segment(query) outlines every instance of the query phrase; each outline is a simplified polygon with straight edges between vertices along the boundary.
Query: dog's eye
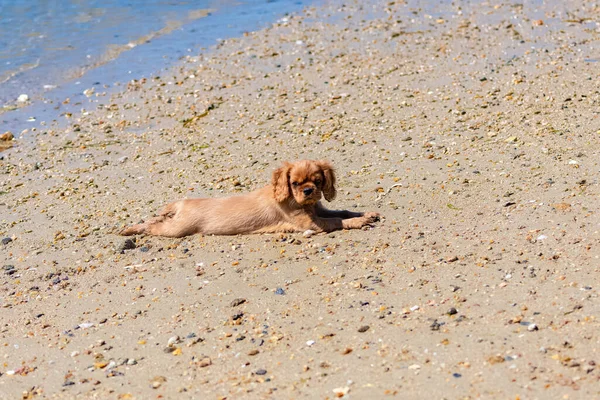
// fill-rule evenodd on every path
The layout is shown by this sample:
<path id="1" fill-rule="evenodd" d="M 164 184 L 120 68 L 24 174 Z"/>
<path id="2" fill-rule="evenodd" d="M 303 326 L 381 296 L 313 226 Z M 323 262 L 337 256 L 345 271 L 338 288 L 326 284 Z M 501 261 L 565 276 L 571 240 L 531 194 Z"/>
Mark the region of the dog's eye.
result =
<path id="1" fill-rule="evenodd" d="M 296 187 L 299 185 L 298 182 L 292 182 L 292 184 L 295 188 Z"/>
<path id="2" fill-rule="evenodd" d="M 315 184 L 318 185 L 322 184 L 321 183 L 321 181 L 322 180 L 319 179 L 315 180 Z"/>

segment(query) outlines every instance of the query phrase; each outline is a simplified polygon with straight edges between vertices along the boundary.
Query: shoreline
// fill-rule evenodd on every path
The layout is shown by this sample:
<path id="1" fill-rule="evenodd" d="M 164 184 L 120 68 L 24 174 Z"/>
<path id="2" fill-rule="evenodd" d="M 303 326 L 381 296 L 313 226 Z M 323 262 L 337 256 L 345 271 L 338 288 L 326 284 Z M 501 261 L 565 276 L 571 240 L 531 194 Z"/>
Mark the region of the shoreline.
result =
<path id="1" fill-rule="evenodd" d="M 360 2 L 327 3 L 258 31 L 221 42 L 209 53 L 187 58 L 163 76 L 129 82 L 124 90 L 98 102 L 86 115 L 74 114 L 66 128 L 39 129 L 0 156 L 0 247 L 2 251 L 0 301 L 4 318 L 0 327 L 0 398 L 254 398 L 423 398 L 595 398 L 599 394 L 598 313 L 600 241 L 596 211 L 599 206 L 600 71 L 587 61 L 597 56 L 600 34 L 600 7 L 577 1 L 553 6 L 455 3 L 436 14 L 419 10 L 419 3 L 381 2 L 365 8 Z M 165 238 L 139 236 L 131 244 L 115 233 L 123 226 L 147 218 L 168 202 L 188 197 L 216 197 L 248 192 L 269 183 L 272 171 L 286 159 L 329 159 L 337 170 L 338 196 L 329 208 L 380 212 L 383 220 L 369 230 L 342 231 L 305 238 L 298 234 Z M 384 15 L 369 19 L 379 9 Z"/>
<path id="2" fill-rule="evenodd" d="M 99 39 L 94 35 L 88 49 L 72 37 L 63 38 L 70 44 L 62 50 L 71 49 L 55 62 L 66 64 L 55 68 L 48 59 L 49 55 L 43 52 L 45 47 L 40 45 L 43 57 L 22 65 L 15 71 L 6 71 L 6 80 L 0 83 L 3 93 L 0 115 L 3 131 L 10 130 L 17 136 L 25 129 L 42 129 L 46 126 L 64 127 L 65 114 L 76 114 L 93 105 L 91 100 L 124 90 L 130 80 L 148 79 L 176 68 L 182 58 L 200 52 L 210 51 L 220 40 L 241 35 L 245 32 L 267 26 L 291 13 L 301 12 L 305 2 L 291 2 L 286 0 L 266 5 L 253 0 L 249 0 L 232 7 L 215 8 L 206 3 L 207 8 L 200 9 L 187 6 L 182 10 L 166 8 L 165 15 L 178 14 L 175 19 L 159 19 L 165 24 L 156 23 L 133 36 L 130 28 L 125 29 L 126 34 L 110 36 L 110 29 L 103 31 L 100 23 L 90 26 L 90 30 L 96 30 L 99 37 L 105 36 L 106 43 L 98 43 Z M 90 19 L 106 19 L 115 3 L 111 3 L 106 10 L 101 8 L 89 10 L 82 6 L 78 14 L 73 19 L 80 20 L 88 13 L 95 16 Z M 50 42 L 57 41 L 56 36 L 46 39 Z M 17 100 L 21 95 L 25 95 L 26 101 Z M 70 45 L 72 39 L 76 45 Z"/>

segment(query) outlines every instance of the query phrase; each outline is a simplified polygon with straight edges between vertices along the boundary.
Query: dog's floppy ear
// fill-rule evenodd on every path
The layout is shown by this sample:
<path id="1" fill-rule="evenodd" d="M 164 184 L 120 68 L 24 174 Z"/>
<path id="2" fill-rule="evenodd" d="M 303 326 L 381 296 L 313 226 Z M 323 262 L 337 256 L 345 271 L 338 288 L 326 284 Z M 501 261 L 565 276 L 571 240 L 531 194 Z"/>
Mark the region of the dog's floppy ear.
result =
<path id="1" fill-rule="evenodd" d="M 331 201 L 335 199 L 337 193 L 335 186 L 336 181 L 335 172 L 333 166 L 327 161 L 322 160 L 317 162 L 323 173 L 324 179 L 323 187 L 322 191 L 324 196 L 327 201 Z"/>
<path id="2" fill-rule="evenodd" d="M 282 166 L 273 172 L 272 179 L 273 192 L 275 200 L 279 202 L 283 202 L 290 197 L 290 190 L 288 181 L 289 177 L 289 172 L 292 166 L 293 165 L 285 161 Z"/>

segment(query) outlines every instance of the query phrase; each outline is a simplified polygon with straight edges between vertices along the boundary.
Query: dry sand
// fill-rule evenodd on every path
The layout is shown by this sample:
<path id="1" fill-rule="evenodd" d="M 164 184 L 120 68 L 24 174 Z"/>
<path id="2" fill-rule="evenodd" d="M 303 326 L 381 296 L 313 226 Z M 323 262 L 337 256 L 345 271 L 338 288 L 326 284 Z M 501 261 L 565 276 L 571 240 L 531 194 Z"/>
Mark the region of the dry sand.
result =
<path id="1" fill-rule="evenodd" d="M 330 3 L 241 38 L 227 40 L 205 54 L 187 59 L 160 78 L 131 82 L 126 90 L 111 97 L 96 91 L 89 111 L 66 119 L 65 129 L 50 126 L 17 135 L 16 146 L 0 154 L 0 306 L 0 399 L 28 398 L 169 399 L 307 398 L 500 399 L 596 398 L 600 396 L 599 271 L 600 9 L 597 2 L 571 1 L 559 5 L 455 2 L 433 10 L 421 9 L 423 2 L 390 2 L 367 6 Z M 132 243 L 114 233 L 122 226 L 151 216 L 163 203 L 186 197 L 231 195 L 264 186 L 281 161 L 306 158 L 330 159 L 338 169 L 338 198 L 330 207 L 380 212 L 385 217 L 375 228 L 304 237 L 300 234 L 182 238 L 139 237 Z"/>

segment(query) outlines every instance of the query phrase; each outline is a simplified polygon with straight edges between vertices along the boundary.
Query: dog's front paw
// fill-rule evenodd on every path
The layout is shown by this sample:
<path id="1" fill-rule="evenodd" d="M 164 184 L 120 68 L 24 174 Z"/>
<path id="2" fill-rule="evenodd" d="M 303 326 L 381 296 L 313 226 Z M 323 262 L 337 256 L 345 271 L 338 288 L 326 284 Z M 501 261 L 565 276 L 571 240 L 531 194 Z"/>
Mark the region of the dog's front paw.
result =
<path id="1" fill-rule="evenodd" d="M 364 213 L 363 217 L 367 222 L 367 224 L 370 224 L 376 222 L 380 220 L 380 214 L 376 212 L 368 212 Z"/>

